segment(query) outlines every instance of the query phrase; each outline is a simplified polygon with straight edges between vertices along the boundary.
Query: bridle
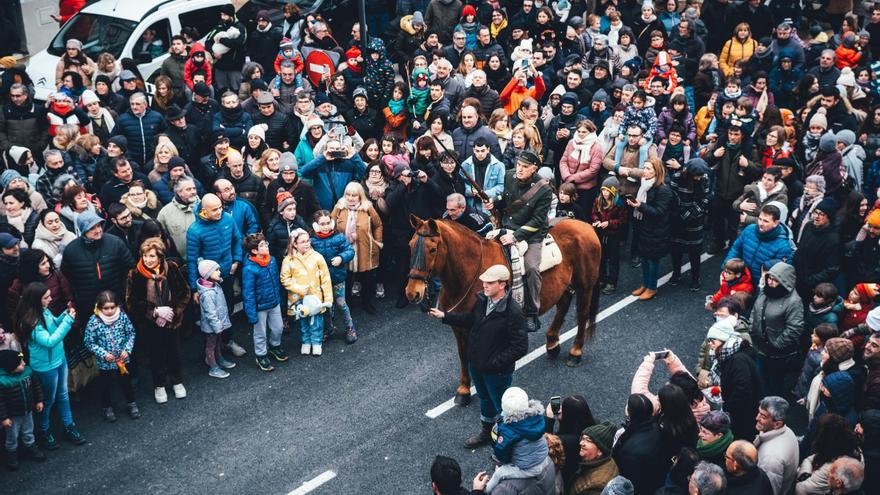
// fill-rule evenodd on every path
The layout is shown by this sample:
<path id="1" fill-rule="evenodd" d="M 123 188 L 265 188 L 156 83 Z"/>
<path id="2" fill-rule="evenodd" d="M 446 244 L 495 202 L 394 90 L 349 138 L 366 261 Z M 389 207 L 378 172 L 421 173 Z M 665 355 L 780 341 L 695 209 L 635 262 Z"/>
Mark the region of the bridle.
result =
<path id="1" fill-rule="evenodd" d="M 431 270 L 428 269 L 424 250 L 425 239 L 429 237 L 438 237 L 441 235 L 437 232 L 429 233 L 424 233 L 417 231 L 416 233 L 417 237 L 410 263 L 410 269 L 408 275 L 408 279 L 418 280 L 427 284 L 432 283 Z M 480 236 L 480 256 L 474 276 L 470 282 L 467 289 L 459 300 L 445 311 L 450 312 L 454 311 L 469 295 L 479 277 L 480 273 L 479 269 L 482 265 L 484 249 L 484 239 Z M 439 293 L 436 306 L 439 307 Z"/>

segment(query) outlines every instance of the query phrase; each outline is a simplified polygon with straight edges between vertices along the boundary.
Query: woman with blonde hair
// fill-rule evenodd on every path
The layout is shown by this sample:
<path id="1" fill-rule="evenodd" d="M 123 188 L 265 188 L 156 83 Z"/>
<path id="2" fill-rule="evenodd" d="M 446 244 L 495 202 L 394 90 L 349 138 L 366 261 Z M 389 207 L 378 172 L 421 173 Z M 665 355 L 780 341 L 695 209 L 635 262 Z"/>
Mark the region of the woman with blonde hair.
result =
<path id="1" fill-rule="evenodd" d="M 527 123 L 521 123 L 516 125 L 511 132 L 511 138 L 502 155 L 502 161 L 508 171 L 515 167 L 516 157 L 519 152 L 525 150 L 533 151 L 540 156 L 542 155 L 542 143 L 539 132 L 534 125 Z"/>
<path id="2" fill-rule="evenodd" d="M 345 235 L 347 241 L 354 247 L 355 255 L 348 268 L 353 277 L 353 281 L 360 281 L 363 310 L 375 315 L 376 309 L 371 302 L 375 296 L 376 278 L 376 270 L 379 265 L 380 252 L 383 246 L 383 225 L 378 213 L 372 203 L 367 197 L 363 186 L 357 182 L 350 182 L 345 188 L 343 196 L 334 207 L 331 213 L 331 218 L 335 223 L 337 231 Z"/>
<path id="3" fill-rule="evenodd" d="M 742 22 L 735 27 L 734 34 L 724 45 L 719 60 L 720 68 L 726 77 L 730 77 L 733 73 L 734 66 L 739 60 L 747 61 L 753 54 L 757 46 L 757 42 L 752 38 L 751 29 L 748 23 Z"/>
<path id="4" fill-rule="evenodd" d="M 280 161 L 281 153 L 279 150 L 272 148 L 268 148 L 262 152 L 261 156 L 254 165 L 253 169 L 253 173 L 262 179 L 265 187 L 268 187 L 269 183 L 278 177 L 280 168 Z"/>
<path id="5" fill-rule="evenodd" d="M 77 138 L 81 135 L 80 128 L 77 124 L 63 124 L 58 126 L 57 126 L 55 135 L 50 146 L 60 151 L 69 152 L 76 144 Z"/>
<path id="6" fill-rule="evenodd" d="M 97 59 L 96 68 L 92 78 L 93 84 L 96 78 L 101 75 L 107 76 L 111 86 L 114 90 L 118 90 L 118 77 L 121 71 L 121 65 L 113 54 L 106 52 L 99 54 Z"/>
<path id="7" fill-rule="evenodd" d="M 170 160 L 174 157 L 179 156 L 179 152 L 177 148 L 171 140 L 166 138 L 160 138 L 154 150 L 154 156 L 151 162 L 147 164 L 147 168 L 151 169 L 147 177 L 151 183 L 158 183 L 168 171 L 168 167 Z"/>
<path id="8" fill-rule="evenodd" d="M 627 205 L 633 209 L 634 227 L 634 241 L 638 246 L 638 252 L 643 259 L 642 264 L 643 284 L 631 294 L 643 301 L 651 299 L 657 294 L 657 283 L 659 276 L 659 261 L 669 253 L 670 215 L 673 204 L 673 192 L 665 182 L 665 167 L 658 158 L 652 157 L 647 160 L 643 170 L 640 185 L 635 198 L 626 200 Z"/>

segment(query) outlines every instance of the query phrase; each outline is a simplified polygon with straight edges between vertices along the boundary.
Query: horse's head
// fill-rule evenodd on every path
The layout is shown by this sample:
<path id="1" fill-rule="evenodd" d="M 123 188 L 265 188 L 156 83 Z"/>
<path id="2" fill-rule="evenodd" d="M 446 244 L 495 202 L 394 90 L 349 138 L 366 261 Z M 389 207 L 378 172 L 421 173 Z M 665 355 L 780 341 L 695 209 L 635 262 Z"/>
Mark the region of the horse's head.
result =
<path id="1" fill-rule="evenodd" d="M 414 215 L 410 215 L 410 222 L 415 232 L 409 244 L 411 252 L 407 286 L 405 292 L 407 299 L 412 303 L 420 303 L 427 293 L 428 285 L 441 266 L 445 250 L 443 241 L 436 221 L 432 219 L 423 220 Z"/>

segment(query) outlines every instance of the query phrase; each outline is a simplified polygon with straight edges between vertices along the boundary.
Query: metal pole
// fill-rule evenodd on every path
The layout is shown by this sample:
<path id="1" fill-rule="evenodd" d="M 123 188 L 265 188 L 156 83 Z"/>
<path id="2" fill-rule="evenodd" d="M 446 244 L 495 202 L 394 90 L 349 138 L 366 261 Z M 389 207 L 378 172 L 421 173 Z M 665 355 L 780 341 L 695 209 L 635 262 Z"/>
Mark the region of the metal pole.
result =
<path id="1" fill-rule="evenodd" d="M 368 46 L 369 36 L 367 30 L 366 19 L 365 4 L 365 0 L 358 0 L 359 20 L 359 29 L 361 37 L 361 44 L 360 48 L 363 50 Z"/>

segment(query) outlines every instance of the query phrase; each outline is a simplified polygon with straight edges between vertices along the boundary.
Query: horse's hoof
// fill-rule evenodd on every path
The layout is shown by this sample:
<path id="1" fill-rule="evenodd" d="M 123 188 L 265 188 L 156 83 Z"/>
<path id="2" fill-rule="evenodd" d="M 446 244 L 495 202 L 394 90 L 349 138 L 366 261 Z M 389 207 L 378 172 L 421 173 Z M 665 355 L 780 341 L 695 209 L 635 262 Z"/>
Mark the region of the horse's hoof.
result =
<path id="1" fill-rule="evenodd" d="M 471 394 L 462 394 L 456 393 L 454 399 L 454 404 L 458 406 L 466 406 L 470 404 L 471 400 Z"/>
<path id="2" fill-rule="evenodd" d="M 560 355 L 561 347 L 558 343 L 555 347 L 547 349 L 547 355 L 549 359 L 555 359 Z"/>
<path id="3" fill-rule="evenodd" d="M 575 367 L 580 365 L 582 360 L 582 356 L 579 356 L 569 355 L 566 360 L 565 364 L 570 367 Z"/>

